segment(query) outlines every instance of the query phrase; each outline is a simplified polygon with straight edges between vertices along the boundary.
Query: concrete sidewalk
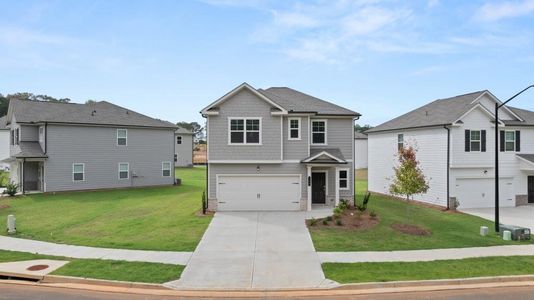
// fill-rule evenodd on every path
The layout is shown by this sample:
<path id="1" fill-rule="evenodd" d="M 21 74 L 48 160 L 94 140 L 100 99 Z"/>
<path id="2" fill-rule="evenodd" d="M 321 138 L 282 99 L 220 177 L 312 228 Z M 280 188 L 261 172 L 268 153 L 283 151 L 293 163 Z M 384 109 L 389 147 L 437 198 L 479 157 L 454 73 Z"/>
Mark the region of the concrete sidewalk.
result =
<path id="1" fill-rule="evenodd" d="M 101 248 L 60 244 L 1 236 L 0 237 L 0 249 L 4 250 L 26 252 L 47 255 L 86 259 L 95 259 L 116 260 L 160 263 L 182 265 L 186 265 L 193 252 L 152 251 Z"/>
<path id="2" fill-rule="evenodd" d="M 509 246 L 500 246 L 482 247 L 460 248 L 442 249 L 420 250 L 392 251 L 347 252 L 318 252 L 319 258 L 322 263 L 330 262 L 335 263 L 379 262 L 411 262 L 424 261 L 443 260 L 458 259 L 482 257 L 507 256 L 534 255 L 534 245 L 513 245 Z"/>

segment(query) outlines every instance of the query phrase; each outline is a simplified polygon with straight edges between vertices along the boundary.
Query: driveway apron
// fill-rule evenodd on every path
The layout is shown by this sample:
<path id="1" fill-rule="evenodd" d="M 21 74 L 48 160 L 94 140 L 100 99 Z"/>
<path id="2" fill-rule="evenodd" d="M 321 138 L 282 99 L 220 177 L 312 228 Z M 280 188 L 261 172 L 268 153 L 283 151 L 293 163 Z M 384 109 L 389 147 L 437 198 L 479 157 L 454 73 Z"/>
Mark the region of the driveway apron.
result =
<path id="1" fill-rule="evenodd" d="M 305 288 L 318 287 L 327 283 L 321 268 L 319 257 L 315 250 L 305 223 L 303 212 L 217 212 L 202 239 L 187 265 L 179 280 L 167 283 L 166 286 L 175 288 L 192 289 L 208 288 L 239 289 L 260 289 Z"/>

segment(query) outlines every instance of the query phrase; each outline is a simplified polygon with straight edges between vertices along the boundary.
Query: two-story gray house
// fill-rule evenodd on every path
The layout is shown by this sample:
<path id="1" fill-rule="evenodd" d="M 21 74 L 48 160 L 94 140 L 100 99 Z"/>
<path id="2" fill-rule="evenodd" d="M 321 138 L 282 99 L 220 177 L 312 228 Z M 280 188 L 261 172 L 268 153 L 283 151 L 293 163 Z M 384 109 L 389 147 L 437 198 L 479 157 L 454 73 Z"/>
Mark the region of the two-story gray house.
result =
<path id="1" fill-rule="evenodd" d="M 311 210 L 314 205 L 331 206 L 337 205 L 341 199 L 353 200 L 353 186 L 354 121 L 361 114 L 286 87 L 274 87 L 266 89 L 255 89 L 247 83 L 243 83 L 202 110 L 201 114 L 207 118 L 208 150 L 208 206 L 210 210 L 229 211 L 254 210 Z"/>
<path id="2" fill-rule="evenodd" d="M 11 100 L 7 116 L 7 125 L 10 130 L 10 158 L 7 159 L 11 166 L 11 181 L 18 184 L 20 192 L 46 192 L 162 185 L 170 185 L 174 183 L 174 146 L 176 126 L 171 123 L 148 117 L 125 108 L 103 101 L 90 104 L 58 103 L 21 100 Z"/>
<path id="3" fill-rule="evenodd" d="M 193 167 L 193 159 L 194 137 L 194 133 L 190 130 L 180 127 L 175 131 L 175 163 L 177 167 Z"/>

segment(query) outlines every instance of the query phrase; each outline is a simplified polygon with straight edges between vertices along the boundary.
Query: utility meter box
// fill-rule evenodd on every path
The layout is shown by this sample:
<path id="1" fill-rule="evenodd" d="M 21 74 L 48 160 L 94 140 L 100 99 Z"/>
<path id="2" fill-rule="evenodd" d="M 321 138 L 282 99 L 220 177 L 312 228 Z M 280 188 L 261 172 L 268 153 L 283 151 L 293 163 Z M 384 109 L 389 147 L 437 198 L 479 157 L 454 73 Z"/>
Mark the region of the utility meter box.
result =
<path id="1" fill-rule="evenodd" d="M 531 233 L 529 228 L 519 227 L 520 226 L 506 225 L 500 225 L 499 227 L 499 231 L 502 236 L 503 232 L 507 230 L 511 232 L 512 238 L 512 240 L 530 240 L 530 237 Z"/>

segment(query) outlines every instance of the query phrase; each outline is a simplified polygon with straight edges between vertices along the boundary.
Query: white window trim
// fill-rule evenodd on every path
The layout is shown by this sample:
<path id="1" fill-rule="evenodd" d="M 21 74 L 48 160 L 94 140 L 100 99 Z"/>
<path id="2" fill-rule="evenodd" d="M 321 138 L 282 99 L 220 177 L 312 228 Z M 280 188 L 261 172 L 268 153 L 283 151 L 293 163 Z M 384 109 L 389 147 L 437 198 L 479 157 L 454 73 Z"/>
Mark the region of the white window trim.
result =
<path id="1" fill-rule="evenodd" d="M 349 180 L 350 176 L 350 172 L 349 174 L 350 169 L 348 168 L 339 168 L 338 171 L 338 180 L 337 185 L 338 183 L 339 190 L 350 190 L 350 182 Z M 340 173 L 341 171 L 345 171 L 347 172 L 347 176 L 345 180 L 347 181 L 347 186 L 344 188 L 341 187 L 340 184 L 342 177 L 341 179 Z"/>
<path id="2" fill-rule="evenodd" d="M 470 130 L 469 137 L 469 146 L 470 152 L 481 152 L 482 146 L 482 130 Z M 479 150 L 474 150 L 472 149 L 472 145 L 473 141 L 479 143 Z M 481 137 L 477 140 L 473 140 L 472 137 L 472 133 L 474 132 L 479 132 L 479 137 Z M 515 149 L 515 146 L 514 147 Z"/>
<path id="3" fill-rule="evenodd" d="M 162 162 L 162 174 L 161 172 L 162 177 L 166 178 L 167 177 L 172 177 L 172 163 L 169 161 L 166 161 Z M 165 171 L 164 165 L 168 163 L 169 165 L 169 176 L 165 176 L 163 173 L 164 169 Z"/>
<path id="4" fill-rule="evenodd" d="M 183 141 L 183 137 L 181 135 L 177 135 L 176 138 L 176 143 L 177 145 L 181 145 Z M 178 143 L 178 142 L 178 137 L 180 141 L 180 143 Z"/>
<path id="5" fill-rule="evenodd" d="M 504 152 L 516 152 L 516 131 L 514 130 L 505 130 L 505 134 L 504 135 L 505 139 L 504 144 Z M 512 132 L 514 136 L 514 137 L 513 141 L 508 140 L 506 139 L 507 133 L 508 132 Z M 513 142 L 513 150 L 507 150 L 506 147 L 506 143 L 508 142 Z"/>
<path id="6" fill-rule="evenodd" d="M 261 146 L 262 144 L 262 117 L 229 117 L 228 120 L 228 125 L 227 129 L 228 133 L 228 145 L 235 146 Z M 246 128 L 246 121 L 248 120 L 259 120 L 259 143 L 247 143 L 246 136 L 247 131 Z M 244 124 L 243 123 L 244 128 L 243 131 L 244 135 L 243 139 L 243 143 L 232 143 L 231 140 L 231 121 L 233 120 L 243 120 Z"/>
<path id="7" fill-rule="evenodd" d="M 128 130 L 123 128 L 120 128 L 116 130 L 116 135 L 117 133 L 116 140 L 116 145 L 119 146 L 127 146 L 128 144 Z M 120 131 L 123 130 L 126 132 L 126 144 L 124 145 L 119 145 L 119 131 Z"/>
<path id="8" fill-rule="evenodd" d="M 117 173 L 119 181 L 120 180 L 129 180 L 130 178 L 130 172 L 129 163 L 127 162 L 119 162 L 118 165 L 118 173 Z M 121 172 L 120 167 L 121 164 L 126 164 L 127 166 L 127 175 L 129 175 L 125 178 L 121 178 L 120 175 Z"/>
<path id="9" fill-rule="evenodd" d="M 301 140 L 301 129 L 302 125 L 301 118 L 293 117 L 292 118 L 288 118 L 288 140 Z M 298 137 L 296 138 L 292 138 L 291 135 L 291 129 L 292 131 L 291 125 L 291 121 L 294 120 L 298 121 Z"/>
<path id="10" fill-rule="evenodd" d="M 311 119 L 310 126 L 310 141 L 311 145 L 328 145 L 328 127 L 327 120 L 325 119 Z M 313 123 L 315 122 L 324 122 L 325 126 L 324 136 L 325 135 L 324 143 L 314 143 L 313 140 Z"/>
<path id="11" fill-rule="evenodd" d="M 85 163 L 73 163 L 72 166 L 72 181 L 75 182 L 84 182 L 86 177 L 85 176 Z M 75 172 L 74 171 L 74 166 L 77 165 L 82 165 L 83 170 L 82 175 L 83 173 L 83 180 L 75 180 L 74 176 Z"/>

